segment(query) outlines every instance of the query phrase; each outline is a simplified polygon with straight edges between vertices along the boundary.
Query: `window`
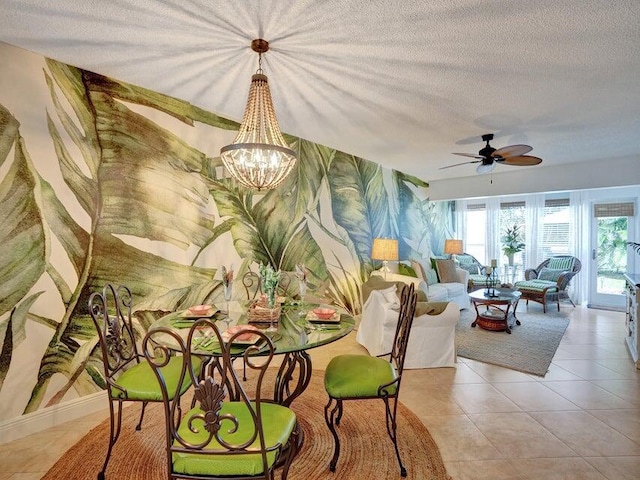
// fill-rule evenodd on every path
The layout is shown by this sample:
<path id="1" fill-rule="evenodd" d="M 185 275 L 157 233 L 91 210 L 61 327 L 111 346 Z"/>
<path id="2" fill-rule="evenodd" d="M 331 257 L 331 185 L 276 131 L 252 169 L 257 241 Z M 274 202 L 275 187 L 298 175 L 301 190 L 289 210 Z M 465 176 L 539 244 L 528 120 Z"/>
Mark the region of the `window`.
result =
<path id="1" fill-rule="evenodd" d="M 519 241 L 526 245 L 525 212 L 526 203 L 523 201 L 516 202 L 502 202 L 500 205 L 499 222 L 501 249 L 502 251 L 502 239 L 508 229 L 512 230 L 516 226 L 520 234 Z M 524 246 L 522 250 L 514 254 L 513 261 L 513 265 L 526 265 L 526 256 Z"/>
<path id="2" fill-rule="evenodd" d="M 545 200 L 545 204 L 539 220 L 540 235 L 538 245 L 537 258 L 541 259 L 545 259 L 555 255 L 574 255 L 570 243 L 570 213 L 569 198 L 561 199 Z"/>
<path id="3" fill-rule="evenodd" d="M 482 264 L 486 264 L 486 227 L 487 220 L 485 204 L 481 203 L 478 204 L 468 204 L 466 212 L 466 237 L 464 240 L 465 252 L 473 256 Z"/>

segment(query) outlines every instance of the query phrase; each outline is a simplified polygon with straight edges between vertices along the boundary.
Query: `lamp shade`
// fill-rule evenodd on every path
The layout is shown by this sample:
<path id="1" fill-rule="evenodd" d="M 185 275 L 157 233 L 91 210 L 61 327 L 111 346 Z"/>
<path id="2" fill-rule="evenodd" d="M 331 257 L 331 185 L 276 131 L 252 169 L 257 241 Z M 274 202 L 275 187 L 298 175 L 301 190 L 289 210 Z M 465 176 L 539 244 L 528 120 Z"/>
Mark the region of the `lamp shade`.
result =
<path id="1" fill-rule="evenodd" d="M 450 254 L 459 255 L 463 253 L 463 244 L 462 240 L 452 239 L 446 239 L 445 241 L 444 254 Z"/>
<path id="2" fill-rule="evenodd" d="M 371 257 L 374 260 L 381 260 L 385 261 L 394 260 L 398 260 L 398 242 L 396 239 L 378 238 L 374 238 L 373 243 Z"/>

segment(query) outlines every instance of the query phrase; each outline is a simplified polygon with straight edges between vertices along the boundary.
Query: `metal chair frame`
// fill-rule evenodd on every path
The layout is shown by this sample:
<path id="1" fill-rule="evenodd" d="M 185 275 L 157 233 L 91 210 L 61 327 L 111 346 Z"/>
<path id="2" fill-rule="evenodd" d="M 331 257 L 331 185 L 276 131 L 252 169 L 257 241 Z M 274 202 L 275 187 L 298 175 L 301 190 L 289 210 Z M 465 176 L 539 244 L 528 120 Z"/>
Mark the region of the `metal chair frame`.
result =
<path id="1" fill-rule="evenodd" d="M 132 298 L 131 291 L 125 286 L 115 286 L 111 284 L 106 284 L 101 292 L 93 292 L 88 301 L 89 312 L 97 330 L 103 363 L 110 415 L 110 434 L 107 454 L 101 470 L 97 476 L 98 480 L 103 480 L 113 448 L 120 434 L 122 422 L 122 411 L 123 403 L 127 401 L 143 403 L 139 421 L 135 428 L 140 431 L 146 407 L 148 402 L 135 399 L 130 399 L 126 389 L 119 385 L 117 381 L 117 376 L 135 364 L 139 364 L 144 361 L 144 357 L 138 350 L 131 316 L 132 304 Z M 114 395 L 113 390 L 119 393 Z"/>
<path id="2" fill-rule="evenodd" d="M 409 336 L 414 318 L 417 296 L 414 290 L 414 285 L 410 284 L 403 288 L 401 296 L 401 303 L 397 325 L 391 352 L 378 356 L 383 357 L 387 356 L 396 369 L 397 377 L 393 382 L 379 386 L 377 395 L 369 397 L 334 398 L 329 395 L 329 400 L 324 409 L 324 414 L 326 423 L 331 432 L 334 439 L 334 453 L 330 463 L 330 471 L 335 472 L 340 452 L 340 441 L 336 428 L 340 423 L 343 413 L 343 400 L 381 399 L 385 405 L 385 420 L 387 433 L 393 444 L 400 468 L 401 476 L 406 478 L 407 472 L 402 461 L 397 442 L 397 408 L 405 359 Z M 389 389 L 395 385 L 395 393 Z"/>
<path id="3" fill-rule="evenodd" d="M 186 478 L 204 480 L 223 478 L 273 480 L 275 468 L 282 468 L 282 479 L 286 480 L 290 466 L 298 451 L 300 434 L 297 422 L 286 444 L 277 444 L 271 447 L 265 446 L 265 434 L 262 427 L 263 403 L 273 403 L 267 399 L 263 400 L 261 392 L 265 374 L 274 355 L 275 347 L 265 332 L 250 330 L 260 338 L 255 345 L 247 347 L 242 356 L 245 365 L 257 373 L 255 395 L 250 397 L 246 392 L 233 366 L 234 356 L 231 352 L 238 337 L 249 330 L 239 332 L 224 341 L 216 324 L 208 319 L 202 319 L 195 322 L 189 332 L 186 342 L 175 330 L 161 327 L 149 331 L 143 341 L 144 354 L 156 375 L 161 386 L 166 426 L 166 455 L 168 479 L 173 480 Z M 191 454 L 206 456 L 261 454 L 263 468 L 263 474 L 218 477 L 213 475 L 177 473 L 173 471 L 173 453 Z M 177 354 L 183 358 L 180 382 L 190 376 L 194 391 L 194 405 L 199 402 L 202 412 L 198 413 L 191 411 L 182 416 L 175 395 L 168 391 L 161 370 L 173 352 L 166 347 L 168 337 L 172 344 L 178 346 Z M 231 444 L 226 441 L 223 434 L 237 430 L 241 420 L 229 413 L 221 415 L 222 404 L 227 401 L 243 402 L 251 415 L 251 420 L 248 426 L 252 435 L 244 441 Z M 191 361 L 198 356 L 192 353 L 202 341 L 203 330 L 208 332 L 206 338 L 220 346 L 222 355 L 211 358 L 196 371 Z M 202 432 L 205 436 L 201 443 L 194 444 L 180 436 L 179 425 L 188 425 L 190 432 Z M 276 451 L 277 458 L 272 467 L 268 466 L 267 453 Z M 207 448 L 213 440 L 218 443 L 217 448 Z M 258 439 L 260 449 L 250 446 Z"/>

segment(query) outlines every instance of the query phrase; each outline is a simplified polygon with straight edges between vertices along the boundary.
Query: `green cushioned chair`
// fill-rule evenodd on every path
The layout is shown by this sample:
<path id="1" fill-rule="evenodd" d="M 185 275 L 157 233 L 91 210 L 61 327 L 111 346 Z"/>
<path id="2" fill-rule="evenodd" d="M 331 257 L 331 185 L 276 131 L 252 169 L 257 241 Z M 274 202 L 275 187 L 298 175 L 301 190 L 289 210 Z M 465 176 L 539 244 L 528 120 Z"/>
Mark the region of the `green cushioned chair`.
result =
<path id="1" fill-rule="evenodd" d="M 112 449 L 118 438 L 121 428 L 123 402 L 142 402 L 142 408 L 140 418 L 135 430 L 141 429 L 145 409 L 148 402 L 162 402 L 162 392 L 155 374 L 138 349 L 131 315 L 132 297 L 130 290 L 125 286 L 116 287 L 107 283 L 101 292 L 95 292 L 89 297 L 88 308 L 98 333 L 98 337 L 104 368 L 104 382 L 107 389 L 110 413 L 110 434 L 107 454 L 101 470 L 97 475 L 97 479 L 104 479 Z M 181 378 L 180 372 L 182 359 L 174 357 L 162 368 L 169 388 L 180 396 L 190 387 L 190 378 Z"/>
<path id="2" fill-rule="evenodd" d="M 397 442 L 396 419 L 397 406 L 407 345 L 414 317 L 417 297 L 412 283 L 402 289 L 398 321 L 391 353 L 375 357 L 364 355 L 340 355 L 333 358 L 327 367 L 324 379 L 325 389 L 330 399 L 324 409 L 325 420 L 334 438 L 334 453 L 330 463 L 330 471 L 335 472 L 340 452 L 340 442 L 336 428 L 339 424 L 343 414 L 343 402 L 347 400 L 381 399 L 385 404 L 387 432 L 394 445 L 402 477 L 406 477 L 407 472 L 402 462 Z"/>
<path id="3" fill-rule="evenodd" d="M 194 322 L 185 340 L 175 329 L 161 327 L 150 330 L 143 340 L 144 354 L 161 387 L 165 421 L 166 455 L 168 479 L 256 479 L 273 480 L 276 468 L 282 468 L 282 479 L 286 480 L 290 466 L 297 453 L 299 444 L 299 428 L 295 413 L 289 408 L 262 398 L 261 389 L 265 374 L 274 355 L 274 347 L 268 336 L 262 331 L 249 330 L 241 331 L 224 340 L 216 324 L 207 318 Z M 194 391 L 194 400 L 191 409 L 183 414 L 179 411 L 179 397 L 175 386 L 171 387 L 166 375 L 166 367 L 173 357 L 168 346 L 178 351 L 180 379 L 189 379 Z M 233 366 L 233 358 L 241 358 L 248 369 L 256 373 L 254 390 L 248 393 Z M 206 369 L 200 370 L 200 357 L 194 353 L 205 337 L 208 343 L 207 350 L 221 353 L 208 359 Z M 237 340 L 242 335 L 249 332 L 258 337 L 250 345 Z"/>

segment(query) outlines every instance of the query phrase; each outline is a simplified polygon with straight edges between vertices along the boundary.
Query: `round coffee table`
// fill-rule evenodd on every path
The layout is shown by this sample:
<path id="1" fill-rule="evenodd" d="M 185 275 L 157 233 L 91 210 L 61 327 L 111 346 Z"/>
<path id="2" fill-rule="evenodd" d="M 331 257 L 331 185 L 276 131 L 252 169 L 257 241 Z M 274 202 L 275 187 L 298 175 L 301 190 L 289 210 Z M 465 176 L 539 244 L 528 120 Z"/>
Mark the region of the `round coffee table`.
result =
<path id="1" fill-rule="evenodd" d="M 516 290 L 501 288 L 490 289 L 489 292 L 484 288 L 470 293 L 469 297 L 474 306 L 477 315 L 471 327 L 479 326 L 484 329 L 494 331 L 505 331 L 511 335 L 511 327 L 521 324 L 515 314 L 518 302 L 521 296 L 520 292 Z"/>

